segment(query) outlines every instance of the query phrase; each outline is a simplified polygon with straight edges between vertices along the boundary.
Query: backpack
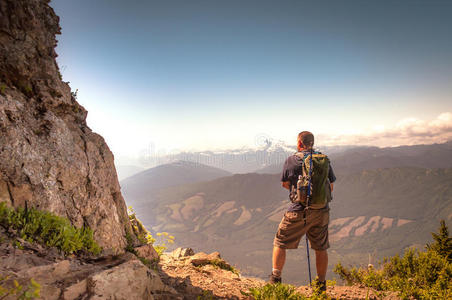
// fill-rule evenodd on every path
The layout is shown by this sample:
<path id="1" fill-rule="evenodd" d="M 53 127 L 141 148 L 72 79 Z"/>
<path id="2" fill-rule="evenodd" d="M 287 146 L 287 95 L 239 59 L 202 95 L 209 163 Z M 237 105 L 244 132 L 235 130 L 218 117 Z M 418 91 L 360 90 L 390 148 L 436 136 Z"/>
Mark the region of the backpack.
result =
<path id="1" fill-rule="evenodd" d="M 330 182 L 328 178 L 329 168 L 330 162 L 328 156 L 314 150 L 312 153 L 307 153 L 297 152 L 296 155 L 303 159 L 302 168 L 302 175 L 299 175 L 296 190 L 296 196 L 293 202 L 297 202 L 312 209 L 317 209 L 324 208 L 331 199 L 331 191 Z M 311 161 L 312 156 L 311 191 L 311 196 L 307 204 L 308 197 L 309 181 Z"/>

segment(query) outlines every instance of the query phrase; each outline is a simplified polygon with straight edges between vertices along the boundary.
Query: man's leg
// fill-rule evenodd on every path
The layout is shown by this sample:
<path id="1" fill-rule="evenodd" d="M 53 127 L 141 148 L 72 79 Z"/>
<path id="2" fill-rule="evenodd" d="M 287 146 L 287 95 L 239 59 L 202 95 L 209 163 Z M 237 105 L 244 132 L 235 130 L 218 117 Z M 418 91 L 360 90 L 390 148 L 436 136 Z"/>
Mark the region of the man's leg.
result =
<path id="1" fill-rule="evenodd" d="M 281 278 L 282 270 L 284 266 L 286 255 L 286 249 L 275 246 L 273 247 L 272 266 L 272 273 L 270 277 L 269 283 L 273 284 L 277 283 L 281 283 Z"/>
<path id="2" fill-rule="evenodd" d="M 286 249 L 281 248 L 276 246 L 274 246 L 273 249 L 272 266 L 273 270 L 279 270 L 281 273 L 284 266 L 286 257 Z"/>
<path id="3" fill-rule="evenodd" d="M 302 211 L 289 211 L 291 212 L 286 212 L 278 227 L 273 244 L 272 267 L 273 267 L 272 274 L 270 281 L 271 283 L 280 282 L 281 280 L 281 273 L 284 266 L 285 261 L 286 257 L 286 249 L 296 249 L 302 236 L 306 233 L 305 225 L 302 218 L 303 216 Z"/>
<path id="4" fill-rule="evenodd" d="M 327 250 L 315 250 L 316 258 L 316 264 L 317 274 L 320 282 L 324 282 L 326 277 L 326 273 L 328 264 L 328 257 Z"/>
<path id="5" fill-rule="evenodd" d="M 319 283 L 323 283 L 321 290 L 325 291 L 326 289 L 325 281 L 328 263 L 328 257 L 327 250 L 329 247 L 328 235 L 329 213 L 329 209 L 325 210 L 311 210 L 312 215 L 313 225 L 307 233 L 310 242 L 312 247 L 315 251 L 316 257 L 316 266 Z"/>

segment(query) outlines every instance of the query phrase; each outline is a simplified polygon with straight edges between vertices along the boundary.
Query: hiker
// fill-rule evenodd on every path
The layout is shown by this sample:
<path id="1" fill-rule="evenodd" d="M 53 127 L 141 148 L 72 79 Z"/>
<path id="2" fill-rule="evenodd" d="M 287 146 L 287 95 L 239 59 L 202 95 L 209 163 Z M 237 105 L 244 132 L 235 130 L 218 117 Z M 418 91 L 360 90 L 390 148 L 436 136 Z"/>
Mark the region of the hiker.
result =
<path id="1" fill-rule="evenodd" d="M 313 150 L 314 136 L 311 132 L 305 131 L 298 134 L 297 143 L 298 152 L 286 159 L 283 169 L 281 178 L 282 186 L 290 191 L 289 197 L 292 202 L 279 225 L 274 241 L 272 265 L 272 272 L 269 283 L 281 283 L 281 276 L 286 256 L 286 249 L 296 249 L 302 237 L 306 234 L 311 246 L 315 251 L 318 282 L 322 291 L 326 291 L 326 282 L 325 278 L 327 269 L 328 261 L 327 249 L 329 248 L 328 234 L 329 214 L 329 207 L 328 203 L 331 199 L 331 193 L 333 189 L 333 184 L 336 178 L 327 156 Z M 315 180 L 309 180 L 309 169 L 314 170 L 310 177 Z M 308 196 L 308 184 L 312 193 Z"/>

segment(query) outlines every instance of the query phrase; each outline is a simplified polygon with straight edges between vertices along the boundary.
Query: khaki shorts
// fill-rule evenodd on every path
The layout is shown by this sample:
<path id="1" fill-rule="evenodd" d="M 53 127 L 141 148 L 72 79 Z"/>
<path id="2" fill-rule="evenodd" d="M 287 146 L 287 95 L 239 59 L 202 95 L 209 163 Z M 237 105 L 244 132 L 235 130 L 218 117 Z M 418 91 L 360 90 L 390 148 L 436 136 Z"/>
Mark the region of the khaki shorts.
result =
<path id="1" fill-rule="evenodd" d="M 328 232 L 329 216 L 329 208 L 315 210 L 310 208 L 306 213 L 306 224 L 304 224 L 303 215 L 303 211 L 294 211 L 286 212 L 278 228 L 274 241 L 274 246 L 285 249 L 297 249 L 302 236 L 306 234 L 311 244 L 311 248 L 315 250 L 325 250 L 329 248 Z"/>

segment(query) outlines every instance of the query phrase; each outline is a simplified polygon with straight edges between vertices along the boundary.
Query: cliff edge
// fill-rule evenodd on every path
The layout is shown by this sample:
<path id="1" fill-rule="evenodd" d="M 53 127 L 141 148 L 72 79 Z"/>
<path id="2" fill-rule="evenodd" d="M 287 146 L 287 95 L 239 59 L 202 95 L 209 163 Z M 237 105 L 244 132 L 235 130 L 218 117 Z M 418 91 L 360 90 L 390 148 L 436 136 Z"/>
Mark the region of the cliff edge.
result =
<path id="1" fill-rule="evenodd" d="M 59 19 L 46 0 L 5 0 L 0 2 L 0 200 L 14 207 L 32 207 L 53 212 L 58 215 L 66 217 L 77 227 L 88 226 L 93 230 L 95 239 L 104 249 L 114 253 L 122 252 L 127 243 L 125 237 L 126 231 L 131 229 L 127 214 L 127 209 L 121 193 L 113 161 L 113 155 L 102 137 L 92 132 L 86 123 L 87 112 L 75 99 L 68 84 L 62 80 L 55 58 L 56 34 L 60 34 Z"/>

